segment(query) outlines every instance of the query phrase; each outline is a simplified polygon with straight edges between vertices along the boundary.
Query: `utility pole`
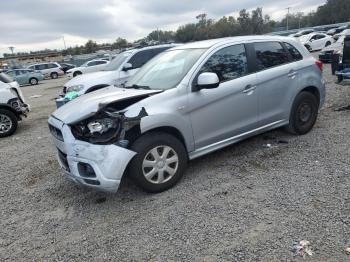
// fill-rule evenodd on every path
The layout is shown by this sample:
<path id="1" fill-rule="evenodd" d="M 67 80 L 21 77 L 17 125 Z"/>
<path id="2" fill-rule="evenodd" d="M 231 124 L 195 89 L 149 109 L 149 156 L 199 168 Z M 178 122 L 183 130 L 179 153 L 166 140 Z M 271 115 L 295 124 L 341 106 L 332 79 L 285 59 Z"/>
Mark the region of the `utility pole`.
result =
<path id="1" fill-rule="evenodd" d="M 286 20 L 287 24 L 287 32 L 289 29 L 289 15 L 290 7 L 285 8 L 287 9 L 287 16 Z"/>
<path id="2" fill-rule="evenodd" d="M 63 41 L 65 50 L 67 49 L 66 46 L 66 44 L 64 36 L 62 36 Z"/>

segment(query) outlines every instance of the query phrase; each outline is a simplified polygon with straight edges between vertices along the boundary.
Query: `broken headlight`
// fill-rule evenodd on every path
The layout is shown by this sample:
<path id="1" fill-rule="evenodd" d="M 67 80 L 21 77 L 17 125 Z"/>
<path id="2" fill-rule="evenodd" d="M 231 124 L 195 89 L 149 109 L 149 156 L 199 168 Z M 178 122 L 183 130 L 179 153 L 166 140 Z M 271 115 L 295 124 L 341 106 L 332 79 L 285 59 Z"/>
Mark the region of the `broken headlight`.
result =
<path id="1" fill-rule="evenodd" d="M 116 118 L 98 117 L 96 118 L 90 118 L 72 126 L 71 127 L 72 132 L 76 139 L 93 143 L 101 144 L 106 143 L 112 143 L 116 141 L 119 136 L 120 130 L 120 119 Z"/>

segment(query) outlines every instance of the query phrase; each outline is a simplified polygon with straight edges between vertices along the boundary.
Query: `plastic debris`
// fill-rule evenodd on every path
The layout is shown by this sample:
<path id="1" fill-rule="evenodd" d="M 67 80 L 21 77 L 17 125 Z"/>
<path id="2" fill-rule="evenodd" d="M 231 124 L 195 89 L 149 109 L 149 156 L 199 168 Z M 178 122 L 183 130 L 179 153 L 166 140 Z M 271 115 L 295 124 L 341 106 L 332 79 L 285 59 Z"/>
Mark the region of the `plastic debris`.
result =
<path id="1" fill-rule="evenodd" d="M 350 254 L 350 240 L 349 240 L 346 245 L 345 248 L 345 252 L 348 254 Z"/>
<path id="2" fill-rule="evenodd" d="M 38 98 L 43 96 L 41 95 L 34 95 L 30 96 L 30 98 Z"/>
<path id="3" fill-rule="evenodd" d="M 308 255 L 308 256 L 312 256 L 313 254 L 313 252 L 310 246 L 310 242 L 306 240 L 301 240 L 300 242 L 296 242 L 294 243 L 291 251 L 297 256 L 300 256 L 304 258 Z"/>
<path id="4" fill-rule="evenodd" d="M 77 92 L 73 91 L 72 92 L 68 92 L 65 96 L 64 99 L 70 100 L 69 101 L 74 99 L 78 97 L 79 95 Z"/>

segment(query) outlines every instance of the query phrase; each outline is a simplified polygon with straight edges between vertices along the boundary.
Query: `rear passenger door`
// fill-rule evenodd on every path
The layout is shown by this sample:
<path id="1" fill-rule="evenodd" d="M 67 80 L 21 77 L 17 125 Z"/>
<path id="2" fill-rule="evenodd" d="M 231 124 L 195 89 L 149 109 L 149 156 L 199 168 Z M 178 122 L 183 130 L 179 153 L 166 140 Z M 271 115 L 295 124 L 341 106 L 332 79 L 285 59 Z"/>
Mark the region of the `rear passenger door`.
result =
<path id="1" fill-rule="evenodd" d="M 290 56 L 287 50 L 281 43 L 276 41 L 277 42 L 260 42 L 254 43 L 256 58 L 257 82 L 257 90 L 259 102 L 258 104 L 259 120 L 260 126 L 272 125 L 282 121 L 288 119 L 289 112 L 290 96 L 291 92 L 297 90 L 299 84 L 298 77 L 298 68 L 296 64 L 291 62 Z"/>

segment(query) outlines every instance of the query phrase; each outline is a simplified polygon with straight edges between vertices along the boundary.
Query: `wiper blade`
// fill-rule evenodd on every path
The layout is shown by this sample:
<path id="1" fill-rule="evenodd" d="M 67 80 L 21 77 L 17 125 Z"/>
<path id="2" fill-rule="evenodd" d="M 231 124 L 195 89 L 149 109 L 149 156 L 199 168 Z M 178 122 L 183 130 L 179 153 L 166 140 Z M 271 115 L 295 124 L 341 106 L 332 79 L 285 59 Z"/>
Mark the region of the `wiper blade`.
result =
<path id="1" fill-rule="evenodd" d="M 123 88 L 141 89 L 145 89 L 149 90 L 151 88 L 148 86 L 144 86 L 133 84 L 135 85 L 130 86 L 126 86 Z"/>

